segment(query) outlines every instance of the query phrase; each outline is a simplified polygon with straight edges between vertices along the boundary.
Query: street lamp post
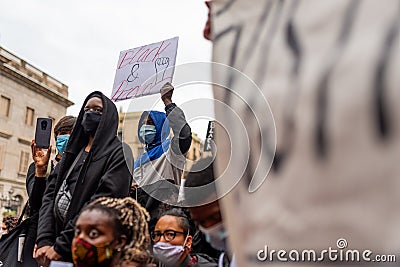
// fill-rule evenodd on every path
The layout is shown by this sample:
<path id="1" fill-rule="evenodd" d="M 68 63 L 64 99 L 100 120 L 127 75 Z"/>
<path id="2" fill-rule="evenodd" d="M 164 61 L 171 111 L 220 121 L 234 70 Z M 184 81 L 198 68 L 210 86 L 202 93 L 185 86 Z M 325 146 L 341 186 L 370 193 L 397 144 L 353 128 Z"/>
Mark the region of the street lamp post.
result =
<path id="1" fill-rule="evenodd" d="M 8 192 L 8 195 L 2 195 L 0 198 L 0 206 L 8 211 L 8 212 L 13 211 L 17 212 L 19 207 L 20 207 L 21 203 L 20 199 L 16 196 L 12 196 L 12 195 L 14 192 L 15 191 L 11 188 Z"/>

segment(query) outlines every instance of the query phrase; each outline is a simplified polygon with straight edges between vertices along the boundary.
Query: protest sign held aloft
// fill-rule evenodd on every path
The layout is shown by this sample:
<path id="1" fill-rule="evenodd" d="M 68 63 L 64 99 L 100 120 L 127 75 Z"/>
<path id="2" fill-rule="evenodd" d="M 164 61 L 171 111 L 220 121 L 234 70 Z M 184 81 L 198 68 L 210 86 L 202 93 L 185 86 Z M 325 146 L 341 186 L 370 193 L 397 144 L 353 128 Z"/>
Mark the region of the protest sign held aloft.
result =
<path id="1" fill-rule="evenodd" d="M 172 82 L 176 58 L 178 42 L 178 37 L 173 38 L 156 43 L 150 44 L 120 52 L 114 82 L 111 98 L 114 101 L 136 98 L 141 96 L 159 93 L 161 87 L 167 82 Z"/>

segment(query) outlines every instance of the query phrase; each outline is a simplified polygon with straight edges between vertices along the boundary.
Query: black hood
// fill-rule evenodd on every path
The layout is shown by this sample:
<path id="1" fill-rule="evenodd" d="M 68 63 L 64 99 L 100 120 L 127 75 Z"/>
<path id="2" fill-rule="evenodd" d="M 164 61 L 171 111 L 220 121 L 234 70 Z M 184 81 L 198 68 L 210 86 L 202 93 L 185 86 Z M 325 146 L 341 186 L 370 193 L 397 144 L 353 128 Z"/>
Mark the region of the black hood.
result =
<path id="1" fill-rule="evenodd" d="M 101 97 L 103 104 L 103 112 L 97 130 L 95 134 L 93 143 L 91 148 L 92 160 L 96 161 L 98 159 L 110 153 L 115 147 L 110 145 L 117 139 L 118 122 L 119 122 L 117 109 L 114 103 L 102 93 L 96 90 L 87 96 L 82 106 L 69 140 L 68 144 L 65 151 L 66 153 L 77 154 L 88 144 L 88 137 L 85 133 L 81 124 L 84 113 L 84 108 L 89 99 L 93 97 Z"/>

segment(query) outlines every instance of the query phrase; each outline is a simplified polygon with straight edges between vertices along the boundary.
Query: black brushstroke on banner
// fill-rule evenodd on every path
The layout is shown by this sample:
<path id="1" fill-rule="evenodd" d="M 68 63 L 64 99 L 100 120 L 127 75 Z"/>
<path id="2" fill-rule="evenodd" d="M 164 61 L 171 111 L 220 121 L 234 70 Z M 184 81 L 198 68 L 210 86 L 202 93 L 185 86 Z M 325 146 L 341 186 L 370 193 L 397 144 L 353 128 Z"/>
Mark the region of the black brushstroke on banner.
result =
<path id="1" fill-rule="evenodd" d="M 290 76 L 290 82 L 291 86 L 287 92 L 285 104 L 283 107 L 283 126 L 284 128 L 282 132 L 283 136 L 282 140 L 285 140 L 280 147 L 277 147 L 273 162 L 272 170 L 276 172 L 280 170 L 284 162 L 288 157 L 293 146 L 295 138 L 296 127 L 295 126 L 295 109 L 297 105 L 298 99 L 300 93 L 299 82 L 298 78 L 302 61 L 302 48 L 300 40 L 294 20 L 295 13 L 298 7 L 299 1 L 293 1 L 290 7 L 289 18 L 285 28 L 286 38 L 286 43 L 293 57 L 293 59 Z"/>
<path id="2" fill-rule="evenodd" d="M 328 138 L 327 127 L 329 118 L 328 117 L 328 99 L 329 85 L 332 75 L 341 55 L 345 49 L 345 47 L 348 43 L 356 16 L 356 13 L 359 8 L 360 0 L 353 0 L 349 2 L 337 41 L 335 49 L 331 54 L 332 56 L 331 60 L 324 73 L 317 89 L 316 117 L 316 129 L 315 136 L 317 156 L 322 159 L 328 156 Z"/>
<path id="3" fill-rule="evenodd" d="M 389 136 L 391 131 L 389 107 L 385 99 L 387 88 L 385 77 L 390 62 L 391 56 L 394 51 L 396 41 L 399 37 L 400 27 L 400 4 L 399 6 L 399 11 L 387 33 L 380 57 L 377 66 L 375 78 L 374 98 L 375 104 L 376 116 L 376 120 L 377 128 L 379 136 L 384 139 Z"/>

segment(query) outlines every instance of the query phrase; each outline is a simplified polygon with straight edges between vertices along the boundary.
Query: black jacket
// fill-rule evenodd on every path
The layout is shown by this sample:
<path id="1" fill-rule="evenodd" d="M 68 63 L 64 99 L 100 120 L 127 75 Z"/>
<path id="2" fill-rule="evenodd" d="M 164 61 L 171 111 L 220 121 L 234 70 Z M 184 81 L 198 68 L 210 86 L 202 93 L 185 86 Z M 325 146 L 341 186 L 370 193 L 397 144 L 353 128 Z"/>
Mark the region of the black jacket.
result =
<path id="1" fill-rule="evenodd" d="M 40 212 L 37 240 L 38 248 L 48 245 L 54 245 L 54 250 L 63 257 L 64 261 L 71 261 L 71 245 L 74 233 L 74 224 L 82 208 L 87 204 L 96 198 L 104 196 L 121 198 L 129 195 L 129 190 L 132 180 L 131 172 L 128 166 L 133 166 L 133 159 L 131 151 L 127 145 L 123 145 L 116 135 L 118 126 L 118 114 L 114 103 L 100 92 L 93 92 L 85 100 L 77 119 L 76 123 L 61 161 L 57 178 L 49 181 L 43 198 L 43 202 Z M 80 171 L 67 213 L 64 221 L 57 220 L 54 213 L 55 197 L 70 167 L 79 153 L 88 143 L 88 136 L 86 136 L 81 125 L 84 113 L 84 108 L 87 102 L 94 94 L 101 95 L 103 102 L 103 110 L 101 119 L 95 135 L 91 149 Z"/>
<path id="2" fill-rule="evenodd" d="M 37 267 L 39 266 L 37 262 L 33 257 L 34 246 L 36 242 L 38 220 L 39 216 L 39 210 L 42 204 L 42 199 L 46 186 L 46 179 L 42 178 L 35 177 L 35 165 L 32 161 L 28 169 L 26 180 L 26 186 L 29 199 L 29 203 L 28 208 L 29 218 L 19 225 L 18 227 L 25 227 L 24 231 L 25 235 L 25 241 L 23 249 L 23 263 L 16 265 L 23 267 L 23 266 L 30 267 Z M 52 171 L 48 179 L 52 179 L 54 176 L 54 171 L 55 169 L 52 164 Z"/>
<path id="3" fill-rule="evenodd" d="M 51 160 L 51 171 L 50 175 L 46 179 L 42 178 L 35 177 L 35 164 L 33 161 L 30 165 L 27 172 L 26 183 L 26 187 L 29 199 L 29 216 L 32 216 L 39 212 L 40 208 L 42 204 L 42 199 L 46 188 L 47 180 L 52 179 L 58 172 L 58 167 L 54 166 Z"/>
<path id="4" fill-rule="evenodd" d="M 212 258 L 205 254 L 195 253 L 197 254 L 190 254 L 189 259 L 194 257 L 198 260 L 196 261 L 198 262 L 190 264 L 189 260 L 186 257 L 186 261 L 185 261 L 178 266 L 178 265 L 175 267 L 218 267 L 218 263 Z M 158 262 L 157 266 L 160 267 L 166 267 L 166 265 L 164 263 Z"/>
<path id="5" fill-rule="evenodd" d="M 197 253 L 199 254 L 195 254 L 197 258 L 198 262 L 195 264 L 191 265 L 191 267 L 217 267 L 218 265 L 216 261 L 212 258 L 205 254 L 203 254 Z"/>

